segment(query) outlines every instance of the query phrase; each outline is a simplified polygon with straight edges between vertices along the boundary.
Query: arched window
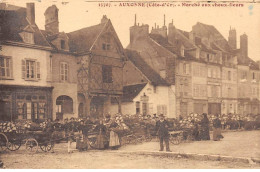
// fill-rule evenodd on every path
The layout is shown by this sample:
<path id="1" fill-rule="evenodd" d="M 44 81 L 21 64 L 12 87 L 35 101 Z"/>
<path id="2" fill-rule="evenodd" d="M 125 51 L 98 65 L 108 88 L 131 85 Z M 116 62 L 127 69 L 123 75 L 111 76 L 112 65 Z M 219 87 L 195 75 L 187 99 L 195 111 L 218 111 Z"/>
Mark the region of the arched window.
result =
<path id="1" fill-rule="evenodd" d="M 56 99 L 57 111 L 57 112 L 66 113 L 73 113 L 73 101 L 71 97 L 63 95 L 64 96 L 60 96 Z"/>

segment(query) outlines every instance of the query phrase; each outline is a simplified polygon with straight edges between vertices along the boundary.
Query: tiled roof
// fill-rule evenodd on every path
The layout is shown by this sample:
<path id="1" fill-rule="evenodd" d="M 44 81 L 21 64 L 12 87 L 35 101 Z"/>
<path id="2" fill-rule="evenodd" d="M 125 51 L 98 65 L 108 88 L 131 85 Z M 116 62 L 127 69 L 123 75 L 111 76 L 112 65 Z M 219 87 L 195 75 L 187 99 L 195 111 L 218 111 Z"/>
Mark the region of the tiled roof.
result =
<path id="1" fill-rule="evenodd" d="M 173 53 L 177 55 L 179 55 L 179 54 L 176 47 L 174 47 L 170 42 L 169 44 L 168 40 L 161 35 L 157 34 L 151 34 L 149 35 L 151 39 L 152 39 L 165 48 Z"/>
<path id="2" fill-rule="evenodd" d="M 248 57 L 238 57 L 238 65 L 242 65 L 249 66 L 249 68 L 255 70 L 259 70 L 259 65 L 254 61 L 252 59 Z"/>
<path id="3" fill-rule="evenodd" d="M 227 41 L 224 37 L 214 26 L 205 24 L 203 23 L 198 22 L 195 26 L 192 27 L 197 27 L 201 28 L 199 30 L 199 34 L 197 31 L 196 34 L 197 35 L 201 37 L 207 37 L 207 38 L 211 36 L 213 37 L 214 44 L 215 42 L 219 47 L 228 52 L 231 52 L 232 49 L 230 47 Z"/>
<path id="4" fill-rule="evenodd" d="M 49 47 L 50 46 L 47 41 L 44 37 L 39 29 L 36 24 L 32 25 L 30 25 L 26 18 L 26 9 L 22 7 L 19 7 L 11 5 L 6 6 L 5 4 L 0 4 L 0 18 L 1 22 L 0 23 L 2 35 L 1 34 L 1 39 L 5 41 L 7 41 L 24 42 L 19 34 L 19 33 L 23 31 L 23 29 L 29 25 L 35 31 L 34 34 L 34 41 L 35 45 L 45 46 Z"/>
<path id="5" fill-rule="evenodd" d="M 146 63 L 137 51 L 129 50 L 127 49 L 125 50 L 128 58 L 148 79 L 151 83 L 152 84 L 157 86 L 160 85 L 169 85 L 169 83 L 165 80 L 153 69 Z"/>
<path id="6" fill-rule="evenodd" d="M 176 36 L 175 34 L 176 39 L 180 40 L 184 46 L 186 50 L 187 49 L 192 49 L 196 48 L 195 44 L 193 43 L 192 42 L 189 38 L 186 32 L 182 30 L 178 29 L 176 29 Z"/>
<path id="7" fill-rule="evenodd" d="M 89 51 L 96 40 L 104 27 L 106 24 L 107 23 L 102 23 L 100 24 L 88 27 L 75 31 L 68 33 L 67 34 L 69 38 L 69 43 L 70 51 L 74 52 L 78 52 L 78 53 L 82 52 Z"/>
<path id="8" fill-rule="evenodd" d="M 123 88 L 123 93 L 122 102 L 132 102 L 135 97 L 139 94 L 146 85 L 148 83 L 142 83 L 144 84 L 140 84 L 125 86 Z"/>

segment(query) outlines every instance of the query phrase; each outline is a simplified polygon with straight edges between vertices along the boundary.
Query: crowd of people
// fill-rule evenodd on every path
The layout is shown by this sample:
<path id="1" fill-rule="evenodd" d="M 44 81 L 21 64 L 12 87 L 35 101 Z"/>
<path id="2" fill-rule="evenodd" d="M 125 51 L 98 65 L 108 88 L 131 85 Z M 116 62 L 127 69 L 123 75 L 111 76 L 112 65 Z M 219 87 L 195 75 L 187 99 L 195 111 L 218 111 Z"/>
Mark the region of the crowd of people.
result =
<path id="1" fill-rule="evenodd" d="M 198 114 L 192 113 L 184 117 L 181 116 L 177 119 L 167 119 L 163 114 L 157 115 L 158 114 L 150 115 L 144 115 L 140 114 L 132 115 L 128 115 L 116 114 L 112 116 L 108 114 L 98 118 L 91 117 L 87 117 L 83 119 L 77 119 L 72 117 L 69 119 L 67 118 L 62 121 L 58 119 L 54 120 L 48 119 L 41 123 L 36 124 L 31 121 L 27 121 L 14 123 L 10 122 L 4 122 L 0 123 L 0 131 L 5 132 L 17 132 L 18 128 L 22 128 L 32 130 L 38 130 L 40 129 L 47 133 L 51 133 L 55 140 L 58 141 L 64 139 L 68 142 L 68 152 L 72 151 L 71 147 L 72 142 L 76 142 L 76 148 L 81 151 L 87 150 L 89 146 L 89 141 L 88 136 L 93 133 L 96 135 L 95 148 L 100 149 L 118 149 L 122 144 L 122 138 L 128 134 L 131 133 L 143 135 L 148 133 L 153 136 L 158 136 L 160 141 L 160 150 L 163 150 L 163 142 L 165 142 L 167 151 L 170 151 L 169 146 L 169 131 L 184 131 L 184 139 L 187 139 L 188 135 L 192 136 L 192 140 L 196 141 L 203 140 L 210 140 L 210 131 L 213 130 L 213 140 L 217 141 L 223 138 L 221 131 L 224 129 L 231 129 L 245 127 L 248 125 L 251 127 L 258 123 L 260 129 L 260 116 L 254 116 L 250 115 L 246 116 L 241 116 L 236 114 L 220 115 L 207 115 L 206 113 Z M 254 122 L 259 121 L 253 124 L 249 122 Z"/>
<path id="2" fill-rule="evenodd" d="M 70 153 L 70 147 L 72 140 L 73 133 L 78 132 L 82 135 L 81 139 L 76 140 L 77 144 L 77 149 L 82 150 L 87 150 L 87 137 L 90 131 L 97 133 L 97 148 L 100 149 L 107 149 L 105 148 L 118 149 L 121 144 L 121 137 L 125 136 L 130 131 L 135 132 L 139 132 L 144 131 L 139 127 L 145 127 L 145 131 L 149 130 L 149 133 L 159 137 L 160 143 L 160 150 L 163 150 L 163 142 L 165 142 L 167 151 L 170 151 L 169 146 L 169 131 L 177 130 L 181 130 L 185 131 L 183 136 L 191 135 L 194 141 L 206 140 L 210 140 L 210 131 L 213 130 L 212 140 L 217 141 L 225 137 L 220 133 L 224 129 L 230 129 L 234 128 L 233 124 L 235 120 L 237 124 L 240 120 L 251 122 L 254 118 L 247 116 L 243 118 L 240 116 L 235 114 L 221 115 L 207 115 L 206 113 L 200 114 L 194 114 L 192 113 L 185 117 L 181 117 L 181 115 L 179 119 L 166 119 L 161 113 L 158 117 L 155 113 L 153 116 L 149 115 L 143 115 L 139 114 L 135 115 L 125 115 L 117 114 L 112 117 L 106 114 L 104 118 L 94 118 L 90 119 L 88 116 L 85 120 L 79 120 L 79 123 L 75 123 L 75 119 L 72 117 L 70 122 L 66 118 L 63 125 L 68 136 L 71 139 L 68 139 L 68 150 Z M 53 126 L 57 128 L 57 124 L 54 122 Z M 242 124 L 239 124 L 239 127 L 242 127 Z"/>
<path id="3" fill-rule="evenodd" d="M 95 146 L 96 149 L 104 149 L 111 148 L 112 150 L 117 149 L 121 146 L 119 135 L 120 132 L 129 129 L 123 120 L 122 115 L 118 114 L 112 117 L 108 114 L 103 118 L 93 118 L 87 117 L 84 119 L 80 119 L 70 118 L 70 120 L 67 118 L 62 121 L 56 119 L 53 123 L 50 119 L 40 124 L 45 132 L 52 132 L 54 139 L 59 140 L 59 138 L 65 138 L 68 143 L 68 153 L 72 152 L 71 146 L 72 142 L 76 142 L 76 147 L 79 151 L 83 151 L 87 150 L 89 145 L 89 141 L 88 137 L 91 133 L 96 135 Z M 61 136 L 59 136 L 59 133 L 63 131 L 65 133 Z"/>

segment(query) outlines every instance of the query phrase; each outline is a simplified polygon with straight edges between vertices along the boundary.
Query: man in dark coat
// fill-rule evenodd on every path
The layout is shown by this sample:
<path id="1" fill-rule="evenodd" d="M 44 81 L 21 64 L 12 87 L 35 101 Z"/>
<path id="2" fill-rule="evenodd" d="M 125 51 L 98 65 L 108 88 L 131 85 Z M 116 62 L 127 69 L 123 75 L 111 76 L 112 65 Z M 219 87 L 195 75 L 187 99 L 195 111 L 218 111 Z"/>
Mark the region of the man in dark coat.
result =
<path id="1" fill-rule="evenodd" d="M 200 121 L 201 129 L 200 136 L 201 140 L 210 140 L 209 127 L 209 120 L 206 113 L 201 114 L 203 115 L 203 119 Z"/>
<path id="2" fill-rule="evenodd" d="M 156 131 L 158 134 L 158 135 L 160 142 L 160 151 L 163 151 L 164 149 L 163 141 L 164 141 L 166 146 L 166 150 L 167 152 L 171 152 L 169 146 L 169 135 L 168 128 L 170 127 L 168 121 L 165 120 L 163 114 L 160 114 L 159 117 L 159 119 L 156 123 Z"/>

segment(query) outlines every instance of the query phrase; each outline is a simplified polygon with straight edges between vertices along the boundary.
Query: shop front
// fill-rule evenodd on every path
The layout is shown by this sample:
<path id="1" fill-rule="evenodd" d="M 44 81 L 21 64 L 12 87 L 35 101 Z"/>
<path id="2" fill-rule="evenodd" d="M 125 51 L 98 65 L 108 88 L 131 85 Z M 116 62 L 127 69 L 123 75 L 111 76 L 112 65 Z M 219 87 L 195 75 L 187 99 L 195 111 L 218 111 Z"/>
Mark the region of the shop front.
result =
<path id="1" fill-rule="evenodd" d="M 52 118 L 52 97 L 51 99 L 52 92 L 52 88 L 50 87 L 34 87 L 26 86 L 28 87 L 14 86 L 5 86 L 1 85 L 0 96 L 0 120 L 3 121 L 29 120 L 34 121 L 42 121 L 48 118 Z"/>

